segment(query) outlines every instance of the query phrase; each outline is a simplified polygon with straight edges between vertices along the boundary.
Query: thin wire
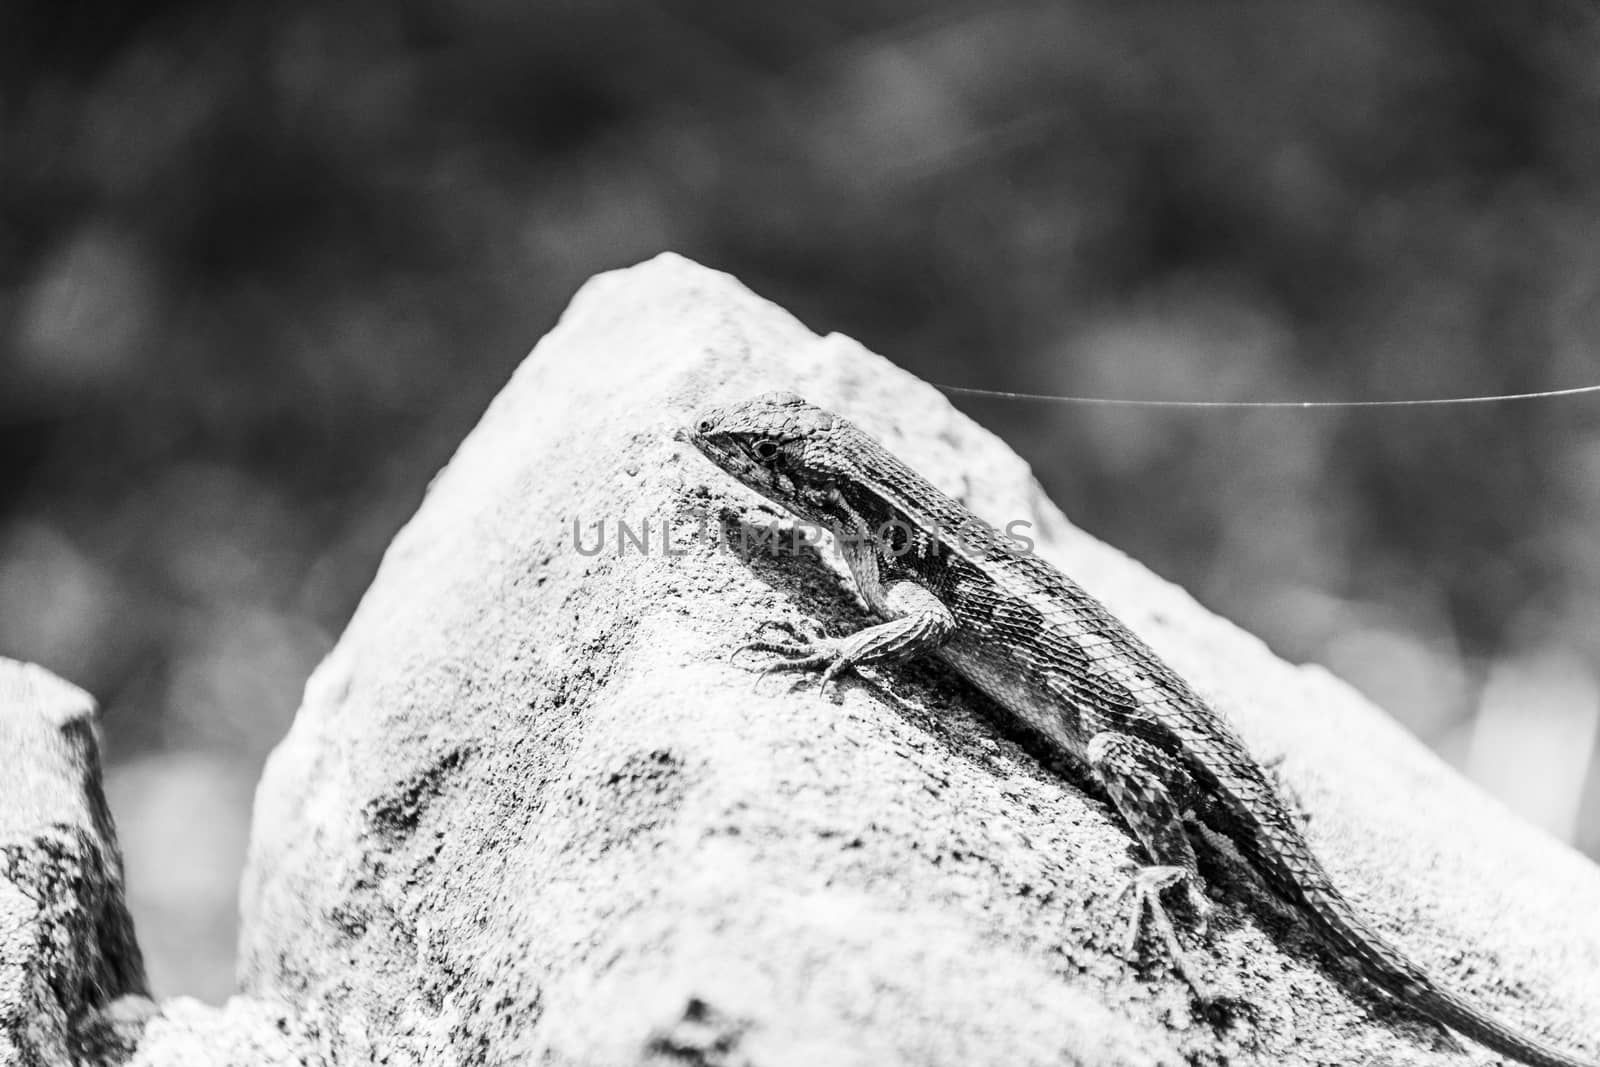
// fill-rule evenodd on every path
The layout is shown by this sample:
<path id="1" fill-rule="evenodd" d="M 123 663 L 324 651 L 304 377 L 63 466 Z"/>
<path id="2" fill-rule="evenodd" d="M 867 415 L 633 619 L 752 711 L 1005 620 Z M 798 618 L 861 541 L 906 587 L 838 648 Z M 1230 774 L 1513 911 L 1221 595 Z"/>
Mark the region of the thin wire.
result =
<path id="1" fill-rule="evenodd" d="M 1444 406 L 1538 399 L 1600 393 L 1600 384 L 1563 389 L 1523 393 L 1459 397 L 1360 401 L 1200 401 L 1133 399 L 1051 395 L 933 384 L 944 393 L 1028 401 L 1109 406 L 1182 408 L 1270 408 L 1293 409 Z"/>

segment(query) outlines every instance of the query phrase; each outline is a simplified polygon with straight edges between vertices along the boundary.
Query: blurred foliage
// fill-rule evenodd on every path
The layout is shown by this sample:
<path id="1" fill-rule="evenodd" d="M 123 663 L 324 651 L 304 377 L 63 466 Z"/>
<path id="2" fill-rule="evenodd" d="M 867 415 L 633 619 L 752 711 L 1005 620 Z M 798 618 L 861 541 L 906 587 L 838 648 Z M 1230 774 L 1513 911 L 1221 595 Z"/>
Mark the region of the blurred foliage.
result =
<path id="1" fill-rule="evenodd" d="M 1061 4 L 613 2 L 92 3 L 19 0 L 0 13 L 0 653 L 41 662 L 101 696 L 139 917 L 159 987 L 217 998 L 229 988 L 234 886 L 258 767 L 428 479 L 584 278 L 670 248 L 733 273 L 821 329 L 848 332 L 934 382 L 1039 392 L 1178 399 L 1370 399 L 1528 391 L 1600 382 L 1600 10 L 1582 0 L 1090 1 Z M 1326 661 L 1530 816 L 1599 853 L 1600 403 L 1592 398 L 1454 408 L 1264 412 L 1084 408 L 986 399 L 961 402 L 1027 456 L 1066 512 L 1297 658 Z"/>

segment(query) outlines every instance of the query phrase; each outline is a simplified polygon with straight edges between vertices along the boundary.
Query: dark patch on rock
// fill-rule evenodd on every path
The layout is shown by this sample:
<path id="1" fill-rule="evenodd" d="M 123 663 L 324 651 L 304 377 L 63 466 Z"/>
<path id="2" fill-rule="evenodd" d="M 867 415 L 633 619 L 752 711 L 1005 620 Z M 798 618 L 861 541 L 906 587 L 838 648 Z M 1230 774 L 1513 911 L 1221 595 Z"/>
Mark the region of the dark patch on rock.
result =
<path id="1" fill-rule="evenodd" d="M 409 837 L 415 830 L 431 802 L 442 792 L 448 779 L 461 769 L 469 753 L 467 746 L 452 747 L 429 761 L 402 781 L 392 791 L 369 802 L 364 810 L 365 821 L 374 834 L 392 844 Z"/>
<path id="2" fill-rule="evenodd" d="M 646 1042 L 642 1062 L 648 1065 L 686 1065 L 690 1067 L 743 1067 L 752 1061 L 739 1051 L 739 1044 L 751 1023 L 725 1015 L 699 997 L 689 997 L 680 1018 L 671 1025 L 652 1034 Z"/>

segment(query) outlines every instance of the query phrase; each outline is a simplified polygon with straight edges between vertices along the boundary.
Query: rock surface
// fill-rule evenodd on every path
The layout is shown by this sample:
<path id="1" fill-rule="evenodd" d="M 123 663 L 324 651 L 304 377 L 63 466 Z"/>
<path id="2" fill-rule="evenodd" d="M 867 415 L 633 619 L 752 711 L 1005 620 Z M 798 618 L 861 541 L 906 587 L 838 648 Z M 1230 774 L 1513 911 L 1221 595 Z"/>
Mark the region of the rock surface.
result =
<path id="1" fill-rule="evenodd" d="M 22 1067 L 135 1063 L 147 1067 L 248 1067 L 305 1062 L 290 1037 L 287 1010 L 237 999 L 221 1010 L 180 997 L 157 1006 L 150 998 L 142 958 L 125 902 L 122 858 L 102 787 L 95 704 L 90 695 L 36 666 L 0 658 L 0 751 L 6 755 L 6 773 L 0 780 L 0 1065 Z"/>
<path id="2" fill-rule="evenodd" d="M 122 862 L 102 788 L 95 728 L 96 705 L 86 693 L 33 665 L 0 658 L 0 749 L 7 761 L 0 791 L 0 1064 L 54 1064 L 94 1055 L 121 1042 L 114 1007 L 122 997 L 138 998 L 147 992 L 143 963 L 124 901 Z"/>
<path id="3" fill-rule="evenodd" d="M 1200 968 L 1250 1007 L 1203 1016 L 1168 968 L 1124 963 L 1113 900 L 1135 853 L 1114 814 L 1009 731 L 997 709 L 936 663 L 914 663 L 843 685 L 835 702 L 780 677 L 758 685 L 726 655 L 764 617 L 814 617 L 838 633 L 866 620 L 831 552 L 740 558 L 732 521 L 770 522 L 754 498 L 672 437 L 698 406 L 786 386 L 847 415 L 990 522 L 1028 521 L 1040 551 L 1103 598 L 1233 719 L 1259 757 L 1284 757 L 1280 773 L 1311 815 L 1307 834 L 1357 905 L 1443 979 L 1515 1023 L 1572 1049 L 1600 1050 L 1592 1009 L 1600 1000 L 1600 871 L 1476 793 L 1378 711 L 1320 669 L 1292 667 L 1173 587 L 1066 523 L 1014 455 L 931 389 L 840 336 L 821 339 L 726 276 L 665 256 L 591 281 L 502 392 L 395 541 L 347 632 L 308 684 L 302 708 L 262 779 L 242 900 L 241 994 L 219 1009 L 183 999 L 148 1005 L 99 784 L 85 696 L 50 678 L 52 699 L 6 686 L 22 667 L 0 664 L 1 739 L 23 753 L 24 776 L 6 779 L 0 817 L 11 865 L 0 878 L 0 1012 L 19 1062 L 56 1063 L 87 1032 L 82 1063 L 195 1064 L 883 1065 L 1485 1063 L 1476 1046 L 1464 1057 L 1431 1027 L 1357 986 L 1243 873 L 1222 862 L 1209 871 L 1221 902 Z M 85 878 L 43 876 L 59 851 Z"/>
<path id="4" fill-rule="evenodd" d="M 728 277 L 669 256 L 591 281 L 495 402 L 399 536 L 338 647 L 311 679 L 301 711 L 261 783 L 244 902 L 242 981 L 246 992 L 299 1005 L 313 1015 L 322 1049 L 340 1061 L 574 1064 L 1056 1064 L 1462 1062 L 1428 1025 L 1358 989 L 1243 877 L 1220 873 L 1224 905 L 1204 968 L 1254 1009 L 1204 1020 L 1165 967 L 1140 975 L 1121 960 L 1111 906 L 1132 842 L 1105 806 L 1028 754 L 979 696 L 935 664 L 915 664 L 845 688 L 836 704 L 776 678 L 758 686 L 726 656 L 758 619 L 786 613 L 849 629 L 864 617 L 831 555 L 743 560 L 723 541 L 723 513 L 753 513 L 756 500 L 671 436 L 697 406 L 786 386 L 847 415 L 991 522 L 1031 521 L 1041 551 L 1101 595 L 1234 719 L 1261 757 L 1286 756 L 1281 772 L 1314 816 L 1308 831 L 1335 874 L 1378 923 L 1447 980 L 1514 1021 L 1573 1047 L 1598 1048 L 1590 1010 L 1600 997 L 1600 874 L 1585 860 L 1512 819 L 1324 671 L 1291 667 L 1163 581 L 1066 524 L 1015 456 L 931 389 L 842 337 L 820 338 Z"/>

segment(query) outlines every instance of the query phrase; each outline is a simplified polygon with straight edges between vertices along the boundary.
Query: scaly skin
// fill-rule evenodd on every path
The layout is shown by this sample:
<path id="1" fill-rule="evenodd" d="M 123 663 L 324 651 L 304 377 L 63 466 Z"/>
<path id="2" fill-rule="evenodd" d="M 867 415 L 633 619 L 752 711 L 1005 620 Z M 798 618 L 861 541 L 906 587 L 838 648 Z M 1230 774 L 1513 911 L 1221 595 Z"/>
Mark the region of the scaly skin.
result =
<path id="1" fill-rule="evenodd" d="M 832 530 L 865 601 L 885 621 L 842 639 L 777 623 L 785 639 L 762 638 L 744 647 L 780 656 L 767 669 L 822 671 L 822 687 L 857 665 L 936 654 L 1076 763 L 1107 793 L 1154 861 L 1132 884 L 1139 903 L 1130 935 L 1148 912 L 1182 973 L 1200 991 L 1187 969 L 1159 895 L 1178 886 L 1201 924 L 1208 910 L 1190 837 L 1204 828 L 1227 837 L 1278 893 L 1297 909 L 1335 953 L 1373 984 L 1438 1022 L 1504 1055 L 1538 1067 L 1598 1067 L 1509 1027 L 1442 986 L 1359 916 L 1331 882 L 1265 771 L 1226 722 L 1140 639 L 1071 579 L 994 531 L 847 421 L 784 392 L 702 412 L 684 436 L 722 470 L 803 519 Z"/>

